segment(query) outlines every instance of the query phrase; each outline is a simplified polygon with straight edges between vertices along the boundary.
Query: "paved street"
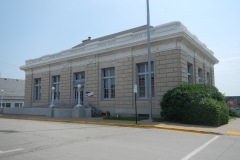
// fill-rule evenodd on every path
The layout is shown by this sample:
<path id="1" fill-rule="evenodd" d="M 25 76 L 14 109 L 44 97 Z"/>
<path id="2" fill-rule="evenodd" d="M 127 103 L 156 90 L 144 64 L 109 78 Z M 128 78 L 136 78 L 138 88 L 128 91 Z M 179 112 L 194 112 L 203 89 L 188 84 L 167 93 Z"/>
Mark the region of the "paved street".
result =
<path id="1" fill-rule="evenodd" d="M 7 160 L 46 160 L 50 159 L 67 160 L 65 159 L 74 160 L 96 160 L 113 160 L 133 159 L 142 160 L 158 160 L 215 160 L 234 160 L 239 159 L 240 155 L 239 149 L 240 147 L 240 136 L 224 135 L 213 135 L 192 133 L 164 130 L 110 126 L 94 125 L 53 122 L 47 122 L 26 120 L 4 119 L 0 119 L 0 159 Z"/>

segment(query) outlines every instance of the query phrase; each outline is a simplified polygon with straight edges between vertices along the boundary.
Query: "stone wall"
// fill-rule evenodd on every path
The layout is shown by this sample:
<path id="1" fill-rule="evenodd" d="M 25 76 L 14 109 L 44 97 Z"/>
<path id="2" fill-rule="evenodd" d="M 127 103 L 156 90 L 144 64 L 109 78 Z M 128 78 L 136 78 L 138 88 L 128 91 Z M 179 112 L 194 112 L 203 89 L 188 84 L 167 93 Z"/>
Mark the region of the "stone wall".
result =
<path id="1" fill-rule="evenodd" d="M 46 104 L 50 104 L 51 99 L 50 98 L 51 93 L 50 91 L 51 89 L 50 84 L 51 80 L 50 73 L 48 70 L 48 72 L 44 72 L 42 73 L 41 82 L 41 103 Z"/>
<path id="2" fill-rule="evenodd" d="M 133 71 L 135 67 L 133 65 L 133 58 L 131 57 L 125 57 L 127 58 L 123 58 L 116 61 L 116 81 L 115 79 L 116 87 L 116 108 L 116 113 L 118 113 L 119 114 L 128 112 L 126 113 L 132 114 L 134 113 L 133 102 L 133 75 L 134 75 Z"/>
<path id="3" fill-rule="evenodd" d="M 34 86 L 32 86 L 34 82 L 33 81 L 33 76 L 31 73 L 30 75 L 26 75 L 25 78 L 25 94 L 24 105 L 26 106 L 30 106 L 32 105 L 33 97 L 33 89 L 32 87 Z"/>
<path id="4" fill-rule="evenodd" d="M 86 65 L 85 74 L 85 83 L 84 88 L 85 86 L 85 92 L 86 94 L 86 91 L 91 92 L 93 92 L 93 97 L 85 97 L 85 94 L 84 96 L 86 102 L 89 103 L 93 104 L 97 106 L 99 105 L 99 96 L 101 96 L 99 91 L 100 77 L 101 73 L 99 69 L 99 66 L 98 61 L 91 61 L 93 62 L 88 62 L 90 63 Z"/>
<path id="5" fill-rule="evenodd" d="M 174 87 L 179 84 L 181 77 L 181 72 L 179 56 L 180 52 L 179 50 L 167 50 L 169 51 L 158 52 L 156 53 L 155 64 L 155 89 L 156 89 L 155 94 L 155 101 L 156 103 L 155 108 L 158 108 L 157 112 L 159 115 L 161 110 L 160 106 L 160 103 L 162 99 L 162 97 L 168 90 L 173 88 Z"/>
<path id="6" fill-rule="evenodd" d="M 57 118 L 72 118 L 76 119 L 81 118 L 87 118 L 92 117 L 91 113 L 91 109 L 89 108 L 71 109 L 51 108 L 38 108 L 34 107 L 36 108 L 0 108 L 0 112 L 1 114 L 16 115 L 22 115 L 39 116 L 43 116 Z"/>
<path id="7" fill-rule="evenodd" d="M 92 104 L 104 112 L 108 111 L 113 115 L 119 114 L 122 115 L 131 115 L 135 114 L 134 101 L 133 85 L 137 83 L 137 64 L 149 61 L 148 60 L 146 45 L 138 45 L 138 46 L 126 48 L 122 50 L 118 50 L 113 52 L 106 52 L 93 55 L 89 55 L 83 58 L 79 58 L 72 60 L 67 60 L 60 63 L 54 63 L 41 69 L 35 68 L 32 73 L 27 75 L 26 78 L 25 102 L 26 106 L 36 106 L 43 105 L 48 106 L 51 102 L 51 97 L 52 76 L 60 75 L 60 99 L 66 99 L 70 100 L 74 98 L 73 89 L 73 74 L 79 72 L 85 72 L 84 95 L 88 90 L 94 93 L 93 97 L 89 98 L 84 97 L 85 102 Z M 160 43 L 154 43 L 152 49 L 151 60 L 154 65 L 154 97 L 152 98 L 153 112 L 153 116 L 159 116 L 161 109 L 159 105 L 163 95 L 178 84 L 187 83 L 187 64 L 190 63 L 193 65 L 193 83 L 199 83 L 198 78 L 198 68 L 203 69 L 203 77 L 206 83 L 207 72 L 209 72 L 211 79 L 211 84 L 214 85 L 214 70 L 210 60 L 204 58 L 203 53 L 187 46 L 172 49 L 163 49 Z M 115 69 L 115 99 L 104 99 L 102 93 L 102 69 L 112 67 Z M 41 78 L 41 84 L 42 88 L 41 93 L 41 100 L 38 102 L 33 102 L 33 88 L 34 78 Z M 148 98 L 141 98 L 137 97 L 138 114 L 149 114 L 149 102 Z M 67 108 L 67 104 L 64 104 L 59 107 Z M 172 45 L 174 41 L 169 43 Z"/>
<path id="8" fill-rule="evenodd" d="M 73 76 L 71 72 L 71 68 L 69 66 L 68 61 L 62 69 L 61 68 L 60 81 L 60 99 L 65 100 L 69 100 L 71 99 L 72 83 L 72 78 Z M 60 107 L 68 107 L 67 104 L 62 103 Z"/>

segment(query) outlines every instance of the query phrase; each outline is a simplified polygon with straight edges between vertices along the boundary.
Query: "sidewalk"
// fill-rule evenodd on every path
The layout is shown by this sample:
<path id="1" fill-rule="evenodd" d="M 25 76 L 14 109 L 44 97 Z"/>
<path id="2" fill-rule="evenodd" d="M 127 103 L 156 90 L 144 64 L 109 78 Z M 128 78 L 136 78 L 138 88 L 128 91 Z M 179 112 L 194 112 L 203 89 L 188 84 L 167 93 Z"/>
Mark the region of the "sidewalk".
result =
<path id="1" fill-rule="evenodd" d="M 229 121 L 229 123 L 225 125 L 217 127 L 208 126 L 194 125 L 183 124 L 179 123 L 167 122 L 154 122 L 147 120 L 138 121 L 138 124 L 135 124 L 135 121 L 127 121 L 109 120 L 105 120 L 101 118 L 103 117 L 84 118 L 80 119 L 64 119 L 48 118 L 44 116 L 37 116 L 15 115 L 4 115 L 0 114 L 0 118 L 18 119 L 29 120 L 49 121 L 56 122 L 78 123 L 83 124 L 89 124 L 104 125 L 115 126 L 130 127 L 147 128 L 162 129 L 180 131 L 197 133 L 208 134 L 212 134 L 231 135 L 235 135 L 240 136 L 240 118 L 239 118 Z"/>

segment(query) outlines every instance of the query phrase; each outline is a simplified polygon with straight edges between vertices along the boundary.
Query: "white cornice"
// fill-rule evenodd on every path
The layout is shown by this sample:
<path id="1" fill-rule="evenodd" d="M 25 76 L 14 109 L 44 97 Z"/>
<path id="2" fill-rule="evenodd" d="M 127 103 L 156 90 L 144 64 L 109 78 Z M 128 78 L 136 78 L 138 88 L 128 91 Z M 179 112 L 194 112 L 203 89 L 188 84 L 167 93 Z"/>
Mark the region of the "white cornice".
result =
<path id="1" fill-rule="evenodd" d="M 20 69 L 25 70 L 30 68 L 37 67 L 54 63 L 77 58 L 96 54 L 100 54 L 106 52 L 125 48 L 143 44 L 146 44 L 147 34 L 146 30 L 145 30 L 134 33 L 130 33 L 122 35 L 102 41 L 98 41 L 91 43 L 89 43 L 83 46 L 62 51 L 58 53 L 46 55 L 39 58 L 28 60 L 25 63 L 25 65 L 20 67 Z M 159 41 L 174 38 L 182 37 L 186 39 L 204 53 L 211 59 L 212 59 L 215 64 L 219 61 L 213 56 L 213 52 L 206 47 L 206 45 L 199 41 L 197 37 L 190 33 L 184 25 L 179 22 L 172 22 L 157 26 L 151 29 L 150 34 L 151 32 L 151 42 Z"/>

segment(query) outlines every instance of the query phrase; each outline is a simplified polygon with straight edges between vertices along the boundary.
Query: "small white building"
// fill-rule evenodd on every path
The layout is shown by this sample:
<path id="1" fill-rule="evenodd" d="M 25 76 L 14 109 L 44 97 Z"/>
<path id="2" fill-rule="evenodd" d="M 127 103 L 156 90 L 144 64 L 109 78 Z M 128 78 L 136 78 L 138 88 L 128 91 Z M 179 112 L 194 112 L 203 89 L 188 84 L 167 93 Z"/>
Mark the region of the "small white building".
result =
<path id="1" fill-rule="evenodd" d="M 0 78 L 0 107 L 12 107 L 10 108 L 18 107 L 22 107 L 24 104 L 24 98 L 25 84 L 25 80 L 14 79 L 6 78 Z"/>

